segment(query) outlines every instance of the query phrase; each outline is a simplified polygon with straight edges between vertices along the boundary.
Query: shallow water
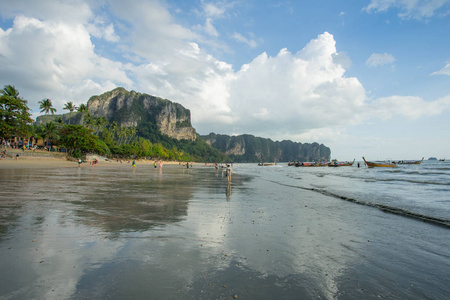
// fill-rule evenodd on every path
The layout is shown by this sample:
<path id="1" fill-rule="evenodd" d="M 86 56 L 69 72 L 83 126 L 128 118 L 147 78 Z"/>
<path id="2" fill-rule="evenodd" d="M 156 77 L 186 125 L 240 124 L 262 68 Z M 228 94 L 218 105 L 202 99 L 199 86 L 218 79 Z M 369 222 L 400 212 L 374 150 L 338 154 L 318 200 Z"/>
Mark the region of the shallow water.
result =
<path id="1" fill-rule="evenodd" d="M 364 188 L 348 191 L 348 178 L 354 178 L 350 171 L 342 168 L 317 170 L 279 166 L 259 167 L 252 165 L 235 165 L 231 187 L 221 173 L 209 168 L 182 169 L 177 166 L 165 167 L 161 170 L 139 165 L 134 171 L 128 166 L 118 167 L 0 170 L 0 267 L 0 299 L 125 299 L 232 299 L 236 294 L 239 299 L 411 299 L 445 299 L 450 293 L 446 278 L 450 277 L 450 230 L 446 227 L 384 212 L 376 208 L 357 204 L 303 189 L 313 187 L 321 191 L 328 189 L 354 197 L 366 195 Z M 361 169 L 356 181 L 370 183 L 371 171 Z M 394 202 L 388 196 L 381 193 L 378 201 Z M 341 172 L 345 175 L 336 176 L 328 172 Z"/>

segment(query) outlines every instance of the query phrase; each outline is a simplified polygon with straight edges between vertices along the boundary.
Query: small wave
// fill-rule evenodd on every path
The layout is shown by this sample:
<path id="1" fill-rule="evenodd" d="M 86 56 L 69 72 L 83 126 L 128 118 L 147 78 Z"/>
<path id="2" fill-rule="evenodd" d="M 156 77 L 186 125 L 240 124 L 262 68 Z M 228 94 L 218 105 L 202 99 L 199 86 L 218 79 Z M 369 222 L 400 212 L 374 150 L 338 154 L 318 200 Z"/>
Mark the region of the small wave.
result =
<path id="1" fill-rule="evenodd" d="M 422 214 L 412 212 L 408 210 L 387 205 L 363 201 L 339 195 L 322 189 L 316 188 L 310 188 L 290 185 L 270 180 L 268 181 L 285 186 L 291 187 L 314 192 L 320 193 L 326 196 L 332 197 L 346 201 L 361 205 L 378 208 L 384 212 L 389 213 L 400 215 L 420 220 L 437 225 L 445 227 L 450 228 L 450 220 L 429 216 Z"/>
<path id="2" fill-rule="evenodd" d="M 381 204 L 374 203 L 370 202 L 360 201 L 355 199 L 342 196 L 326 191 L 318 189 L 312 188 L 301 188 L 304 189 L 314 191 L 329 196 L 354 203 L 367 206 L 374 207 L 378 208 L 385 212 L 396 214 L 417 219 L 427 222 L 446 227 L 450 228 L 450 220 L 438 218 L 417 213 L 408 210 Z"/>
<path id="3" fill-rule="evenodd" d="M 377 181 L 386 182 L 403 182 L 419 184 L 438 185 L 450 185 L 450 182 L 429 181 L 417 180 L 408 179 L 394 178 L 386 178 L 384 179 L 377 179 Z"/>
<path id="4" fill-rule="evenodd" d="M 439 170 L 449 171 L 450 169 L 450 167 L 438 167 L 434 169 Z"/>
<path id="5" fill-rule="evenodd" d="M 400 178 L 384 178 L 355 176 L 349 175 L 351 176 L 340 176 L 343 177 L 355 179 L 360 179 L 365 181 L 366 182 L 404 182 L 418 184 L 438 185 L 442 185 L 446 186 L 450 185 L 450 182 L 446 181 L 439 181 L 423 180 L 419 180 Z"/>
<path id="6" fill-rule="evenodd" d="M 448 175 L 448 172 L 439 172 L 433 171 L 433 172 L 415 171 L 407 171 L 409 172 L 404 172 L 404 174 L 409 175 L 418 175 L 422 176 L 433 175 Z"/>

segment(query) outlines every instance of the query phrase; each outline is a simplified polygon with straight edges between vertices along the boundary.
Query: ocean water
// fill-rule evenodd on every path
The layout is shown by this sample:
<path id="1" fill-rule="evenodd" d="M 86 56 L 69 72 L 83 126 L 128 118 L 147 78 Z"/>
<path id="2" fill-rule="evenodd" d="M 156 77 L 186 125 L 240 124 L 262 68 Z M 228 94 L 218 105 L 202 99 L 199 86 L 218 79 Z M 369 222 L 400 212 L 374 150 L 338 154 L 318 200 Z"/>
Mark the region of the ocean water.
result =
<path id="1" fill-rule="evenodd" d="M 367 168 L 362 161 L 358 169 L 356 161 L 352 167 L 313 167 L 286 167 L 285 163 L 271 167 L 274 169 L 257 170 L 263 177 L 269 172 L 271 178 L 279 183 L 323 193 L 332 196 L 364 205 L 370 205 L 382 208 L 388 211 L 418 218 L 450 227 L 450 162 L 432 161 L 425 161 L 419 165 L 399 165 L 394 168 Z"/>
<path id="2" fill-rule="evenodd" d="M 230 186 L 222 171 L 209 167 L 195 167 L 188 170 L 178 166 L 165 166 L 161 169 L 139 164 L 134 170 L 128 164 L 103 167 L 0 170 L 0 299 L 323 299 L 448 299 L 450 294 L 450 241 L 448 193 L 448 163 L 424 163 L 419 166 L 402 166 L 395 170 L 356 168 L 295 168 L 281 164 L 271 167 L 260 167 L 255 164 L 236 164 Z"/>

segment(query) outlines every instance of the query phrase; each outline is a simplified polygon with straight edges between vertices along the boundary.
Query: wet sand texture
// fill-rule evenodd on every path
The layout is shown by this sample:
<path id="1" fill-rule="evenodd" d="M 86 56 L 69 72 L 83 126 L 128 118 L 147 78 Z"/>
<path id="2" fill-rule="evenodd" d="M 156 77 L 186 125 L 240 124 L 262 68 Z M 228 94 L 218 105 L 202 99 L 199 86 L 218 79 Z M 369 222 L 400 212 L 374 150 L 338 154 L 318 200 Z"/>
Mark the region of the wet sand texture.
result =
<path id="1" fill-rule="evenodd" d="M 138 164 L 136 168 L 117 164 L 78 168 L 73 166 L 65 168 L 0 168 L 0 217 L 0 299 L 235 299 L 420 299 L 443 299 L 450 294 L 448 283 L 450 264 L 448 254 L 450 242 L 448 229 L 331 197 L 311 191 L 288 187 L 245 171 L 246 166 L 235 167 L 230 187 L 221 171 L 215 173 L 214 168 L 196 167 L 188 170 L 174 165 L 155 170 L 152 165 Z"/>

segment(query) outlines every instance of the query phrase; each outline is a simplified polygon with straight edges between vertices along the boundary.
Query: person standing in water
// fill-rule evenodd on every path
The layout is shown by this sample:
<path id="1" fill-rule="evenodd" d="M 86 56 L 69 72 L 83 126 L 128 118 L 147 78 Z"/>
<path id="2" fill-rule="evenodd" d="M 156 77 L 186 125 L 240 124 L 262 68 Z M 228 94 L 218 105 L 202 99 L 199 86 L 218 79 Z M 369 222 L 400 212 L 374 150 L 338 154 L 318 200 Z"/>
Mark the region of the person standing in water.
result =
<path id="1" fill-rule="evenodd" d="M 231 182 L 232 169 L 230 164 L 227 164 L 226 173 L 228 184 L 232 183 Z"/>
<path id="2" fill-rule="evenodd" d="M 132 167 L 134 168 L 136 165 L 136 163 L 134 159 L 132 162 Z"/>

